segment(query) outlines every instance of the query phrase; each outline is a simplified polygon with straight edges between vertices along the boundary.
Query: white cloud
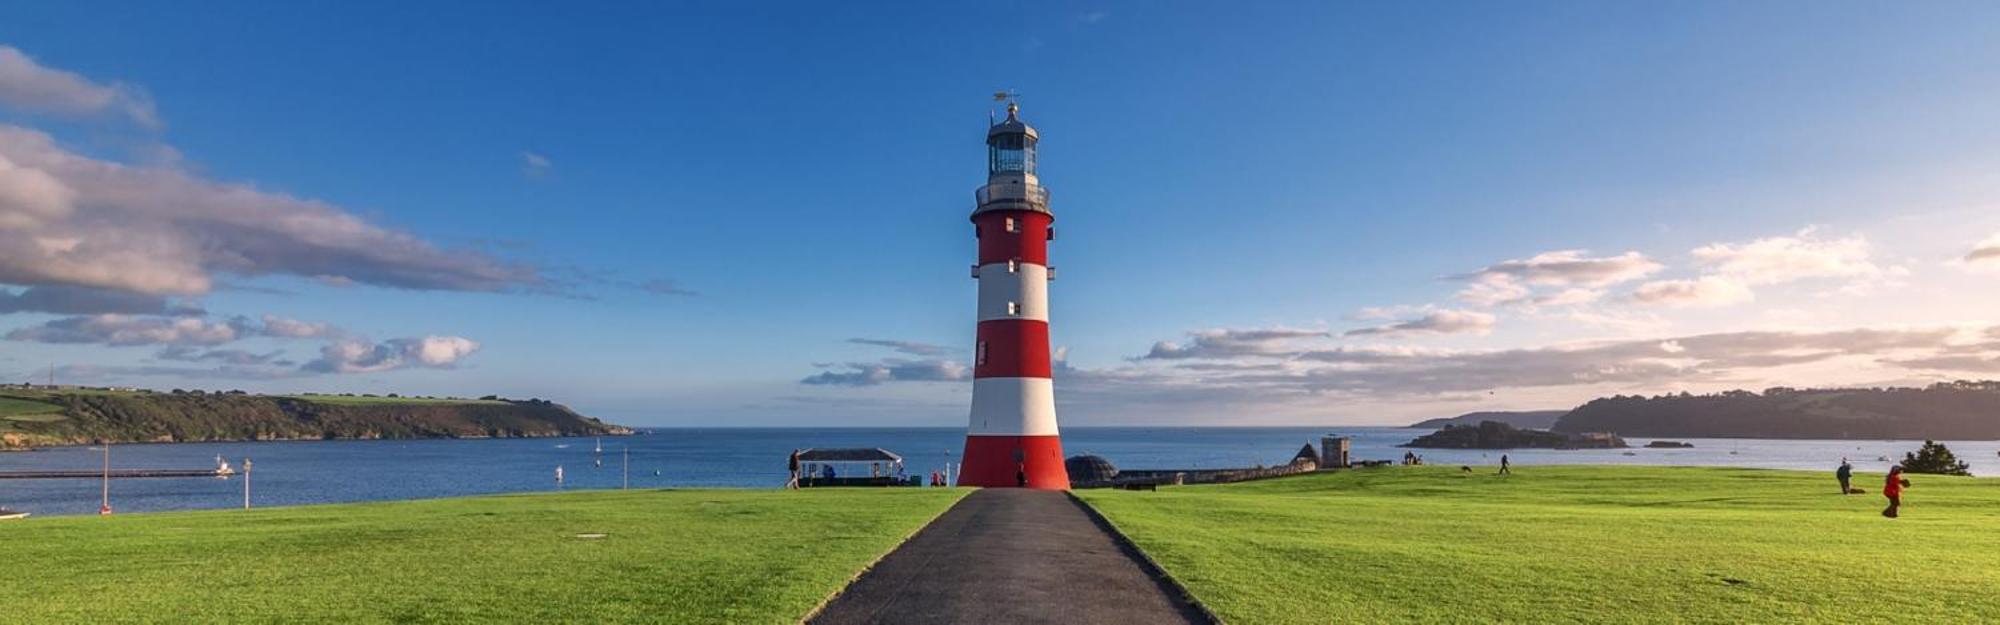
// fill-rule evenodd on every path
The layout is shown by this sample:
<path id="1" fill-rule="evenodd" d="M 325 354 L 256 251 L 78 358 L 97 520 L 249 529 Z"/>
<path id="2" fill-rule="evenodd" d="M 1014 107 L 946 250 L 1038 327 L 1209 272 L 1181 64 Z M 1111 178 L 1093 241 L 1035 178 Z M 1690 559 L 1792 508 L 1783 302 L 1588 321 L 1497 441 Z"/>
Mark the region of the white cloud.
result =
<path id="1" fill-rule="evenodd" d="M 1719 276 L 1704 276 L 1696 279 L 1656 281 L 1643 284 L 1632 293 L 1631 300 L 1643 304 L 1690 308 L 1717 307 L 1733 305 L 1752 301 L 1755 297 L 1751 289 L 1731 278 Z"/>
<path id="2" fill-rule="evenodd" d="M 413 367 L 449 368 L 478 350 L 481 346 L 477 341 L 455 336 L 428 336 L 421 338 L 402 338 L 376 343 L 357 338 L 340 339 L 322 348 L 321 357 L 302 366 L 303 371 L 325 373 L 373 373 Z"/>
<path id="3" fill-rule="evenodd" d="M 1416 334 L 1454 334 L 1469 333 L 1483 335 L 1490 333 L 1495 325 L 1497 319 L 1493 314 L 1464 310 L 1441 309 L 1432 311 L 1420 317 L 1394 323 L 1347 331 L 1344 336 L 1402 336 Z"/>
<path id="4" fill-rule="evenodd" d="M 152 102 L 144 92 L 125 85 L 97 83 L 71 72 L 45 67 L 16 48 L 0 44 L 0 105 L 24 111 L 74 117 L 119 116 L 145 128 L 157 129 L 161 124 Z"/>
<path id="5" fill-rule="evenodd" d="M 288 338 L 308 338 L 337 336 L 341 333 L 339 329 L 327 323 L 302 321 L 273 315 L 263 315 L 262 320 L 263 324 L 262 333 L 268 336 Z"/>
<path id="6" fill-rule="evenodd" d="M 218 321 L 203 319 L 199 311 L 190 311 L 194 314 L 171 316 L 128 315 L 115 313 L 67 317 L 15 330 L 5 336 L 9 340 L 51 343 L 92 343 L 118 346 L 152 344 L 190 344 L 213 345 L 256 336 L 283 338 L 328 338 L 342 335 L 342 330 L 329 324 L 302 321 L 271 315 L 263 316 L 261 322 L 240 316 Z"/>
<path id="7" fill-rule="evenodd" d="M 921 342 L 885 339 L 861 338 L 850 338 L 847 342 L 855 344 L 875 346 L 888 348 L 901 353 L 918 356 L 941 356 L 957 351 L 949 347 Z"/>
<path id="8" fill-rule="evenodd" d="M 891 382 L 920 381 L 927 382 L 971 380 L 971 369 L 956 361 L 936 359 L 915 360 L 896 358 L 889 358 L 875 363 L 848 363 L 839 371 L 825 371 L 803 379 L 801 383 L 809 385 L 858 386 L 873 386 Z"/>
<path id="9" fill-rule="evenodd" d="M 1976 265 L 2000 267 L 2000 234 L 1996 234 L 1977 245 L 1963 258 L 1965 262 Z"/>
<path id="10" fill-rule="evenodd" d="M 176 345 L 163 348 L 154 356 L 158 359 L 193 362 L 214 362 L 240 367 L 247 366 L 280 364 L 283 354 L 283 350 L 275 350 L 264 353 L 257 353 L 239 349 L 209 349 L 205 350 L 186 345 Z"/>
<path id="11" fill-rule="evenodd" d="M 74 210 L 75 192 L 47 172 L 20 166 L 0 155 L 0 230 L 28 230 L 68 217 Z"/>
<path id="12" fill-rule="evenodd" d="M 1171 360 L 1181 359 L 1230 358 L 1248 355 L 1279 353 L 1295 349 L 1287 346 L 1292 341 L 1330 336 L 1326 331 L 1278 327 L 1254 329 L 1215 329 L 1193 333 L 1191 342 L 1184 344 L 1167 341 L 1157 342 L 1143 358 Z"/>
<path id="13" fill-rule="evenodd" d="M 1527 259 L 1506 260 L 1458 278 L 1475 280 L 1498 277 L 1512 278 L 1537 286 L 1581 286 L 1598 287 L 1641 278 L 1661 270 L 1662 266 L 1633 250 L 1617 256 L 1591 257 L 1585 250 L 1559 250 L 1538 254 Z"/>
<path id="14" fill-rule="evenodd" d="M 327 203 L 196 178 L 177 170 L 128 166 L 79 155 L 60 148 L 48 134 L 0 123 L 0 161 L 8 162 L 0 184 L 0 243 L 0 284 L 85 286 L 153 294 L 200 294 L 213 288 L 218 273 L 246 276 L 284 274 L 412 289 L 492 291 L 539 286 L 544 281 L 535 269 L 503 263 L 477 252 L 442 250 L 410 234 L 377 226 Z M 47 189 L 23 191 L 21 180 L 33 185 Z"/>
<path id="15" fill-rule="evenodd" d="M 91 316 L 69 317 L 11 331 L 4 337 L 9 340 L 49 343 L 96 343 L 118 346 L 156 344 L 212 345 L 236 341 L 242 334 L 238 326 L 225 322 L 214 322 L 194 317 L 147 317 L 117 314 L 103 314 Z"/>
<path id="16" fill-rule="evenodd" d="M 1845 367 L 1884 366 L 1909 370 L 1936 363 L 1895 361 L 1964 352 L 1957 344 L 1965 330 L 1951 326 L 1802 332 L 1750 331 L 1563 344 L 1496 350 L 1308 348 L 1194 362 L 1135 360 L 1132 365 L 1106 370 L 1076 370 L 1059 381 L 1068 383 L 1060 392 L 1092 401 L 1094 405 L 1147 404 L 1162 396 L 1206 406 L 1229 405 L 1235 409 L 1292 402 L 1321 403 L 1342 399 L 1399 400 L 1508 389 L 1615 387 L 1663 390 L 1704 383 L 1759 382 L 1758 377 L 1788 367 L 1835 362 Z"/>
<path id="17" fill-rule="evenodd" d="M 1691 253 L 1697 261 L 1711 268 L 1713 272 L 1748 286 L 1781 283 L 1813 278 L 1865 277 L 1879 275 L 1883 271 L 1870 260 L 1871 246 L 1864 237 L 1856 236 L 1828 240 L 1819 236 L 1815 228 L 1809 227 L 1790 237 L 1767 237 L 1740 244 L 1715 243 L 1695 249 Z"/>
<path id="18" fill-rule="evenodd" d="M 135 314 L 168 314 L 171 310 L 167 298 L 155 295 L 83 287 L 49 286 L 29 287 L 18 292 L 0 291 L 0 314 L 23 312 L 38 312 L 70 315 L 112 313 Z"/>
<path id="19" fill-rule="evenodd" d="M 1508 305 L 1574 305 L 1596 300 L 1602 294 L 1599 288 L 1645 277 L 1661 270 L 1664 266 L 1633 250 L 1616 256 L 1594 257 L 1582 250 L 1559 250 L 1538 254 L 1526 259 L 1506 260 L 1470 273 L 1451 277 L 1471 283 L 1457 295 L 1461 300 L 1476 306 L 1489 307 Z"/>
<path id="20" fill-rule="evenodd" d="M 1809 226 L 1794 235 L 1761 238 L 1744 243 L 1712 243 L 1689 252 L 1704 272 L 1695 278 L 1648 282 L 1634 291 L 1627 301 L 1640 304 L 1687 308 L 1729 306 L 1755 300 L 1755 287 L 1816 279 L 1845 279 L 1833 293 L 1856 295 L 1899 284 L 1898 280 L 1910 273 L 1903 267 L 1880 268 L 1871 258 L 1872 246 L 1860 235 L 1831 239 L 1820 236 L 1817 229 Z"/>
<path id="21" fill-rule="evenodd" d="M 522 151 L 520 154 L 522 162 L 522 173 L 525 177 L 536 179 L 544 177 L 552 171 L 553 163 L 549 157 L 541 154 L 529 151 Z"/>

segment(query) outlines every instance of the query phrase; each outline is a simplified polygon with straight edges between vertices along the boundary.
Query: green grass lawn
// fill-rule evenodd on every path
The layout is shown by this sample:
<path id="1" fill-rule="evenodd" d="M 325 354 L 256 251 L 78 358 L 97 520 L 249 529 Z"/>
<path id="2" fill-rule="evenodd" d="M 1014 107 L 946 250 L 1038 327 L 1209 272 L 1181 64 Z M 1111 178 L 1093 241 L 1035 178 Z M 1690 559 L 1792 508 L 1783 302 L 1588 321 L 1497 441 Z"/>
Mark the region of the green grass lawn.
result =
<path id="1" fill-rule="evenodd" d="M 55 405 L 23 398 L 4 396 L 0 396 L 0 418 L 33 417 L 55 414 L 59 415 L 62 407 Z"/>
<path id="2" fill-rule="evenodd" d="M 895 489 L 595 491 L 305 507 L 32 519 L 0 522 L 7 563 L 0 570 L 0 621 L 15 623 L 296 623 L 300 622 L 413 623 L 793 623 L 963 495 L 962 489 Z M 606 533 L 603 539 L 578 539 L 581 533 Z"/>
<path id="3" fill-rule="evenodd" d="M 1870 495 L 1840 496 L 1830 473 L 1680 467 L 1534 467 L 1504 477 L 1444 467 L 1366 469 L 1230 485 L 1174 487 L 1154 493 L 1098 490 L 1078 492 L 1203 602 L 1232 623 L 1405 622 L 1879 622 L 2000 623 L 2000 480 L 1913 475 L 1901 520 L 1882 518 L 1879 474 L 1855 476 Z"/>
<path id="4" fill-rule="evenodd" d="M 309 394 L 299 394 L 286 396 L 320 403 L 356 405 L 373 404 L 503 404 L 507 402 L 493 400 L 441 398 L 391 397 L 375 397 Z"/>

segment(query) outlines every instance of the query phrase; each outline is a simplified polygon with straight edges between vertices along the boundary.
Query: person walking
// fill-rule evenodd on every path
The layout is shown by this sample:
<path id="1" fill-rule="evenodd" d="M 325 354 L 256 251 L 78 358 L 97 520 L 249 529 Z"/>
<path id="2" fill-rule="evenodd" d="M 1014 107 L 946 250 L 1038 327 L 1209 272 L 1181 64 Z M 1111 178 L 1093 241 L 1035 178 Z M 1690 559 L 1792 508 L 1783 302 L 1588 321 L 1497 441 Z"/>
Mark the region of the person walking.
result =
<path id="1" fill-rule="evenodd" d="M 789 455 L 788 461 L 789 477 L 785 489 L 800 489 L 800 450 L 795 448 Z"/>
<path id="2" fill-rule="evenodd" d="M 1839 483 L 1841 494 L 1846 495 L 1851 493 L 1851 487 L 1852 467 L 1847 458 L 1843 457 L 1841 463 L 1836 471 L 1836 477 Z"/>
<path id="3" fill-rule="evenodd" d="M 1026 487 L 1028 483 L 1024 463 L 1017 464 L 1017 487 Z"/>
<path id="4" fill-rule="evenodd" d="M 1884 485 L 1883 493 L 1890 503 L 1881 514 L 1888 518 L 1899 518 L 1900 496 L 1903 489 L 1909 485 L 1909 481 L 1902 476 L 1903 468 L 1899 465 L 1891 468 Z"/>
<path id="5" fill-rule="evenodd" d="M 1499 474 L 1502 475 L 1511 475 L 1511 466 L 1509 457 L 1504 453 L 1501 458 Z"/>

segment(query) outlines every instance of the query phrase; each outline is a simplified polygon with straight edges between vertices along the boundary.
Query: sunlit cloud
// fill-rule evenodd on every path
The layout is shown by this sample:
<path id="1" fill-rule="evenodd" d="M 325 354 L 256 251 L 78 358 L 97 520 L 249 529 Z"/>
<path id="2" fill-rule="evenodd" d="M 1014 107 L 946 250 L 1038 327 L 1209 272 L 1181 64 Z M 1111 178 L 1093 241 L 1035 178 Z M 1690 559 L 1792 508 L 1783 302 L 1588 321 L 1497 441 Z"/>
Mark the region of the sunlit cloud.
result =
<path id="1" fill-rule="evenodd" d="M 1487 334 L 1492 331 L 1497 319 L 1493 314 L 1466 310 L 1439 309 L 1429 312 L 1419 317 L 1378 326 L 1347 331 L 1344 335 L 1349 337 L 1366 336 L 1390 337 L 1427 334 Z"/>
<path id="2" fill-rule="evenodd" d="M 302 366 L 303 371 L 322 373 L 373 373 L 408 368 L 450 368 L 482 347 L 478 342 L 458 336 L 429 336 L 420 338 L 398 338 L 376 343 L 356 338 L 338 340 L 322 348 L 321 357 Z"/>
<path id="3" fill-rule="evenodd" d="M 1754 292 L 1748 287 L 1727 276 L 1705 276 L 1695 279 L 1671 280 L 1649 282 L 1638 287 L 1629 298 L 1636 303 L 1679 307 L 1698 308 L 1727 306 L 1749 302 L 1755 299 Z"/>
<path id="4" fill-rule="evenodd" d="M 100 83 L 71 72 L 46 67 L 16 48 L 0 44 L 0 105 L 22 111 L 68 117 L 93 117 L 106 116 L 120 118 L 145 128 L 156 129 L 162 125 L 152 101 L 142 90 L 126 85 Z"/>
<path id="5" fill-rule="evenodd" d="M 1556 305 L 1582 303 L 1596 299 L 1600 294 L 1598 288 L 1639 279 L 1660 271 L 1664 266 L 1633 250 L 1616 256 L 1594 257 L 1584 250 L 1559 250 L 1539 254 L 1525 259 L 1506 260 L 1469 273 L 1451 276 L 1450 278 L 1470 282 L 1458 295 L 1461 300 L 1474 306 L 1491 307 L 1510 305 Z"/>

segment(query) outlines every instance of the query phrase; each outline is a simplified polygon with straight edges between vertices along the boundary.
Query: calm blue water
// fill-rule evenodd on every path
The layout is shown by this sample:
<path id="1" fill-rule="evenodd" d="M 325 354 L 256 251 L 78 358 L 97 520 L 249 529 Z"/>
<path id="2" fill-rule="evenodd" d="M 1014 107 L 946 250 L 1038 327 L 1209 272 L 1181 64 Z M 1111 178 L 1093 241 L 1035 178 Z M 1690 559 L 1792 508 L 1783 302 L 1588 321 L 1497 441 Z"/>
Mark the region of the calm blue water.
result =
<path id="1" fill-rule="evenodd" d="M 620 451 L 630 448 L 632 487 L 777 487 L 785 480 L 785 458 L 790 449 L 809 447 L 883 447 L 903 456 L 911 473 L 920 475 L 958 460 L 964 429 L 793 429 L 655 429 L 646 435 L 604 438 L 603 467 L 594 467 L 593 438 L 387 441 L 326 441 L 121 445 L 112 447 L 113 468 L 207 468 L 219 453 L 238 466 L 246 456 L 254 460 L 253 498 L 261 506 L 423 498 L 490 493 L 554 490 L 554 467 L 566 468 L 566 489 L 617 488 L 620 484 Z M 1216 468 L 1279 464 L 1326 432 L 1352 436 L 1355 459 L 1396 459 L 1405 451 L 1395 447 L 1429 430 L 1386 428 L 1072 428 L 1064 430 L 1065 453 L 1102 455 L 1121 468 Z M 1507 452 L 1518 465 L 1570 463 L 1698 465 L 1831 470 L 1844 455 L 1862 471 L 1881 472 L 1890 465 L 1877 457 L 1897 458 L 1919 446 L 1917 441 L 1802 441 L 1687 438 L 1696 448 L 1667 450 L 1515 450 Z M 111 485 L 112 504 L 119 513 L 241 506 L 241 478 L 114 479 Z M 0 506 L 46 515 L 94 513 L 99 502 L 98 480 L 0 480 Z M 0 471 L 100 468 L 103 456 L 93 448 L 73 447 L 0 454 Z M 1981 476 L 2000 475 L 2000 441 L 1960 441 L 1947 444 Z M 1497 464 L 1499 452 L 1419 450 L 1431 465 Z M 1651 439 L 1628 439 L 1635 446 Z"/>

